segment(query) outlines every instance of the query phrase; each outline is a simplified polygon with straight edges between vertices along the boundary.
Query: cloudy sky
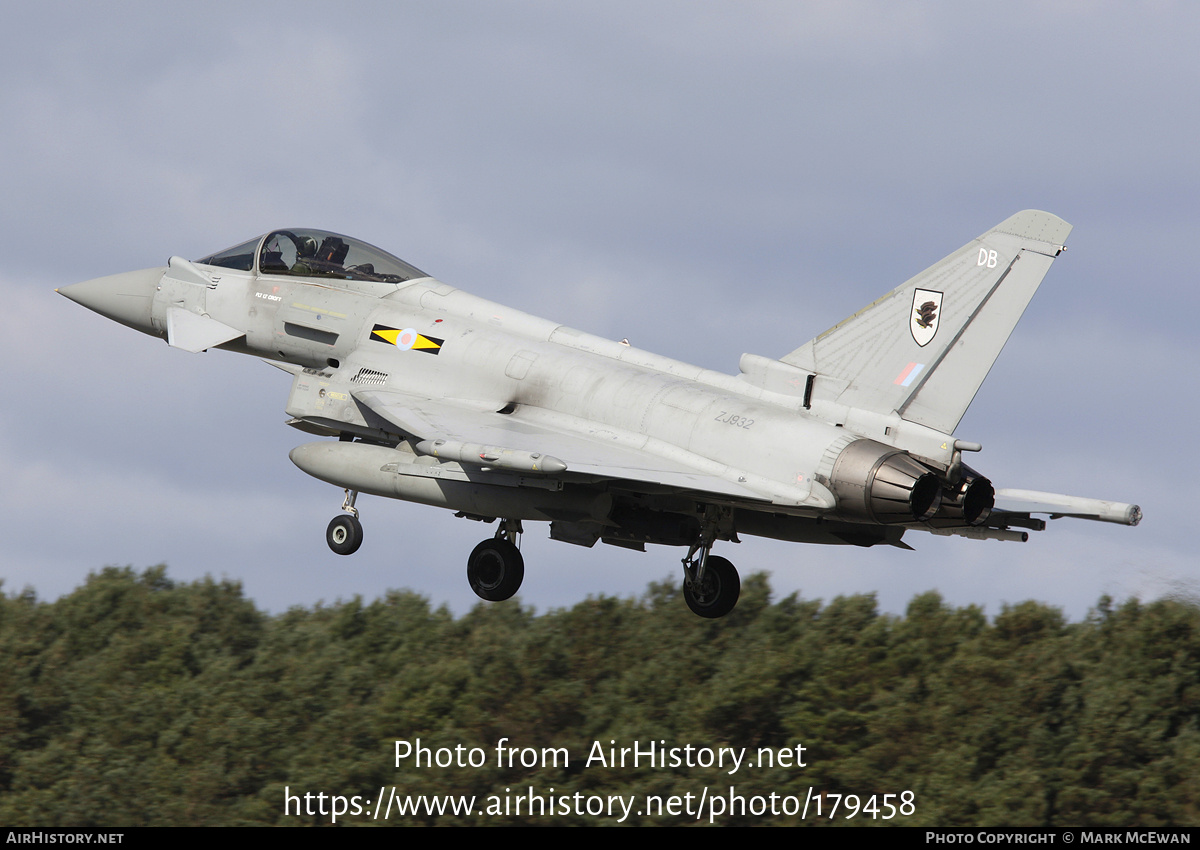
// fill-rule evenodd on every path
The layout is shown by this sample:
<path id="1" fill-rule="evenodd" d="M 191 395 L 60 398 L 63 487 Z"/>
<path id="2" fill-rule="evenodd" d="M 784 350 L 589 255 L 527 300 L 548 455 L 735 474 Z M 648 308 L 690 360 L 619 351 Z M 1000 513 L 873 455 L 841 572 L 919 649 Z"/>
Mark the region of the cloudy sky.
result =
<path id="1" fill-rule="evenodd" d="M 476 601 L 465 583 L 465 558 L 486 529 L 435 509 L 363 497 L 366 543 L 352 559 L 330 554 L 323 536 L 342 494 L 292 467 L 286 452 L 310 438 L 283 425 L 289 377 L 256 360 L 223 352 L 191 355 L 102 319 L 54 294 L 55 286 L 213 252 L 279 226 L 322 227 L 371 241 L 453 285 L 518 308 L 712 369 L 734 372 L 742 351 L 779 357 L 1021 208 L 1049 209 L 1076 229 L 957 433 L 985 447 L 971 462 L 1001 485 L 1141 503 L 1147 518 L 1135 529 L 1063 519 L 1025 545 L 908 535 L 916 551 L 820 547 L 752 540 L 719 549 L 746 573 L 767 570 L 777 591 L 813 598 L 877 591 L 883 609 L 901 613 L 912 595 L 936 587 L 953 604 L 1047 601 L 1078 620 L 1101 595 L 1200 594 L 1193 530 L 1195 499 L 1200 236 L 1200 8 L 1181 3 L 1013 2 L 988 10 L 951 3 L 486 2 L 391 3 L 19 4 L 8 10 L 0 70 L 0 214 L 6 239 L 0 262 L 6 397 L 0 409 L 0 576 L 8 593 L 27 586 L 52 599 L 101 566 L 168 564 L 173 578 L 231 577 L 269 611 L 409 587 L 462 613 Z M 639 595 L 650 580 L 681 577 L 676 549 L 584 549 L 546 540 L 546 526 L 528 526 L 523 600 L 543 611 L 597 594 Z"/>

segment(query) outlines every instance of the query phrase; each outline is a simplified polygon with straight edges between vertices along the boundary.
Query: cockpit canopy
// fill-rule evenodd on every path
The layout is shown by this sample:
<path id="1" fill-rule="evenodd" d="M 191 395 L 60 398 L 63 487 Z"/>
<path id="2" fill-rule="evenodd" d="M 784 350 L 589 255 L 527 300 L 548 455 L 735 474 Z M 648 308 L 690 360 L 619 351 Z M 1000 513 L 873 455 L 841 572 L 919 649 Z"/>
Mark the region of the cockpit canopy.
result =
<path id="1" fill-rule="evenodd" d="M 264 275 L 282 275 L 389 283 L 399 283 L 429 275 L 380 249 L 362 241 L 326 231 L 295 229 L 276 231 L 202 259 L 198 263 L 244 271 L 254 271 Z"/>

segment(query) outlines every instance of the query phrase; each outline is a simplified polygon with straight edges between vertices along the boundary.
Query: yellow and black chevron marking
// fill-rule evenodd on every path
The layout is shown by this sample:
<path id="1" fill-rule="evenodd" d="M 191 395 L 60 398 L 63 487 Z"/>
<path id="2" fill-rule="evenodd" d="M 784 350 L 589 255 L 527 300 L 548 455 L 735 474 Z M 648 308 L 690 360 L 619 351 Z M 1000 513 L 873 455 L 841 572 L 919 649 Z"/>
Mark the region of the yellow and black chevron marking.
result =
<path id="1" fill-rule="evenodd" d="M 436 355 L 439 353 L 444 340 L 419 334 L 413 328 L 398 329 L 375 324 L 370 335 L 370 339 L 393 345 L 402 350 L 417 350 Z"/>

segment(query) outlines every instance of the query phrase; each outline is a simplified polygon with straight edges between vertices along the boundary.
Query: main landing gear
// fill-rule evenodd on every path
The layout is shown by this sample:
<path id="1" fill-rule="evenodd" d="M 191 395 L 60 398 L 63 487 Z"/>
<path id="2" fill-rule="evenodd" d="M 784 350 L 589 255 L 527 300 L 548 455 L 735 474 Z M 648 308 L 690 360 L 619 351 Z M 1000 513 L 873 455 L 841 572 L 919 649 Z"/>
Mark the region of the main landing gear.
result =
<path id="1" fill-rule="evenodd" d="M 340 555 L 351 555 L 359 549 L 363 540 L 363 530 L 355 504 L 357 492 L 345 489 L 346 496 L 341 509 L 345 512 L 334 518 L 328 525 L 326 536 L 327 543 L 333 552 Z"/>
<path id="2" fill-rule="evenodd" d="M 683 561 L 685 575 L 683 587 L 684 599 L 691 611 L 700 617 L 712 619 L 723 617 L 735 607 L 740 595 L 740 577 L 734 565 L 725 558 L 710 555 L 713 539 L 711 527 L 706 529 L 697 542 L 692 545 Z"/>
<path id="3" fill-rule="evenodd" d="M 690 610 L 700 617 L 711 619 L 723 617 L 735 607 L 740 595 L 740 577 L 734 565 L 727 559 L 709 554 L 719 528 L 715 519 L 707 518 L 699 538 L 690 546 L 687 556 L 682 560 L 684 572 L 683 596 Z M 523 530 L 521 520 L 502 519 L 494 537 L 480 542 L 467 559 L 467 578 L 473 592 L 482 599 L 494 602 L 510 599 L 520 590 L 524 576 L 524 559 L 517 545 Z M 359 549 L 363 540 L 363 531 L 355 504 L 358 492 L 346 489 L 341 513 L 328 524 L 326 539 L 331 550 L 340 555 L 351 555 Z"/>
<path id="4" fill-rule="evenodd" d="M 518 592 L 524 577 L 523 558 L 516 544 L 522 531 L 520 520 L 502 520 L 495 536 L 478 544 L 468 558 L 467 573 L 469 584 L 478 597 L 488 601 L 502 601 L 510 598 Z"/>

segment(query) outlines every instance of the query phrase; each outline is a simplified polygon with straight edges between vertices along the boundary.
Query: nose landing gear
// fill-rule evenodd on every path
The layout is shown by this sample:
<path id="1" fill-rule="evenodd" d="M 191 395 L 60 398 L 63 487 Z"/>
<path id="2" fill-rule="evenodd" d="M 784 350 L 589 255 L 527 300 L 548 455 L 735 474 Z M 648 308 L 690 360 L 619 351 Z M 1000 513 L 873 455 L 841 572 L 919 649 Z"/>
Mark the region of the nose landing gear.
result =
<path id="1" fill-rule="evenodd" d="M 345 512 L 334 518 L 328 525 L 326 536 L 327 543 L 333 552 L 340 555 L 351 555 L 359 549 L 363 540 L 363 531 L 361 523 L 358 517 L 358 512 L 354 505 L 358 492 L 345 489 L 346 496 L 341 509 Z"/>

